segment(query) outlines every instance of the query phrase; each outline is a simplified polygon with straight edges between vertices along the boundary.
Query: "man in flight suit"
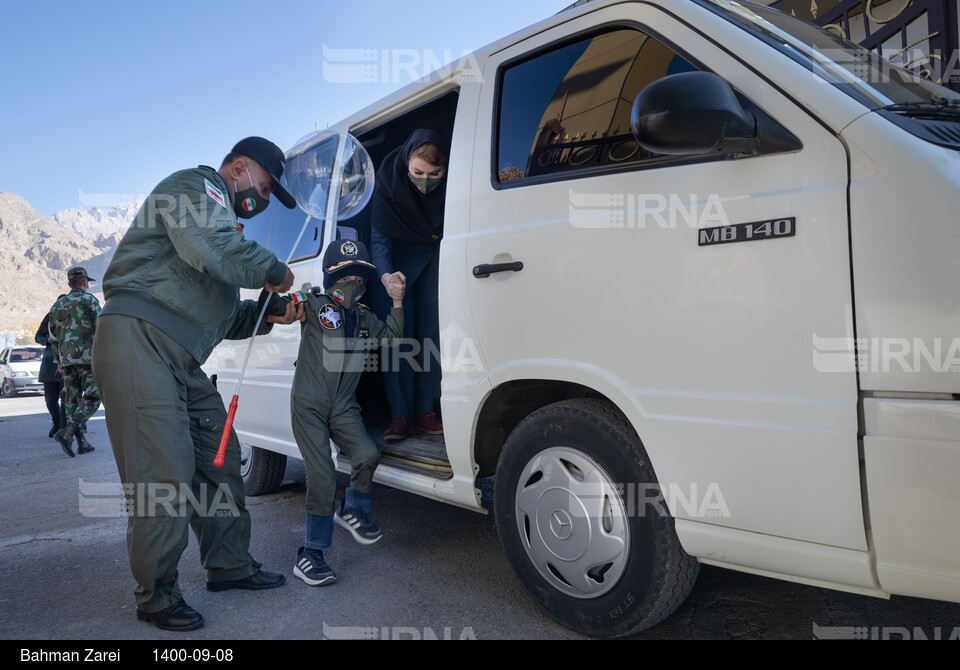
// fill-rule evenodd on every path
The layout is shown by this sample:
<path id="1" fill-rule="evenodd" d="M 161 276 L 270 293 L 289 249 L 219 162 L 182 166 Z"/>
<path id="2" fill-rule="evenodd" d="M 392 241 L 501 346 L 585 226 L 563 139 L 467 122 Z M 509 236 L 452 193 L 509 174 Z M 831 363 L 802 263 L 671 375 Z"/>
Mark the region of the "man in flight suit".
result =
<path id="1" fill-rule="evenodd" d="M 204 625 L 203 617 L 184 602 L 178 583 L 177 565 L 188 541 L 188 525 L 196 535 L 209 591 L 274 589 L 285 582 L 282 574 L 265 572 L 249 553 L 251 521 L 245 506 L 238 438 L 231 434 L 224 468 L 213 466 L 226 415 L 222 398 L 201 368 L 220 341 L 250 339 L 259 313 L 257 302 L 239 300 L 239 288 L 286 292 L 294 284 L 293 274 L 272 252 L 245 238 L 237 218 L 248 219 L 266 210 L 272 194 L 290 210 L 297 204 L 281 184 L 285 154 L 264 138 L 249 138 L 238 143 L 219 169 L 204 166 L 175 173 L 156 186 L 119 246 L 104 280 L 106 300 L 94 346 L 93 369 L 106 409 L 107 428 L 128 502 L 128 553 L 136 582 L 137 617 L 165 630 L 188 631 Z M 274 324 L 292 324 L 300 316 L 291 304 L 282 315 L 270 316 L 258 333 L 269 333 Z M 192 501 L 205 501 L 217 510 L 195 509 Z"/>

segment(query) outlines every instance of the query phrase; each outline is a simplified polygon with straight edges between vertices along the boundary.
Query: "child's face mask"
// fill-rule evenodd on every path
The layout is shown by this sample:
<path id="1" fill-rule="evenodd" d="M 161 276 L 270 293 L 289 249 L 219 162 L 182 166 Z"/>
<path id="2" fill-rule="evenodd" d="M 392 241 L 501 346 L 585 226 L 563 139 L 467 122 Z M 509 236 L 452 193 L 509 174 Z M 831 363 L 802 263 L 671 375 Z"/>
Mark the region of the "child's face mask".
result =
<path id="1" fill-rule="evenodd" d="M 357 279 L 346 279 L 338 282 L 327 292 L 328 296 L 347 310 L 353 310 L 359 302 L 366 290 L 365 281 Z"/>

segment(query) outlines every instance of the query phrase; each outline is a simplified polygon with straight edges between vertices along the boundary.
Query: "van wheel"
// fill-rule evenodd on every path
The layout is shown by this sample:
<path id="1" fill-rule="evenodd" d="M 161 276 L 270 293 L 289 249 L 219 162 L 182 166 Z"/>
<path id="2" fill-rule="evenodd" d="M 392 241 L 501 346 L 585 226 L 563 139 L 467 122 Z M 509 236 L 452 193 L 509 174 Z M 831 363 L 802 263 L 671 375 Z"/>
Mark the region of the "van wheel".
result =
<path id="1" fill-rule="evenodd" d="M 0 394 L 5 398 L 11 398 L 16 397 L 18 394 L 15 384 L 9 379 L 5 378 L 0 386 Z"/>
<path id="2" fill-rule="evenodd" d="M 246 494 L 252 497 L 274 494 L 279 490 L 283 482 L 286 466 L 287 456 L 251 446 L 241 442 L 241 473 Z"/>
<path id="3" fill-rule="evenodd" d="M 699 563 L 684 552 L 676 534 L 672 516 L 659 514 L 653 504 L 631 511 L 624 499 L 624 487 L 654 486 L 658 482 L 639 438 L 624 416 L 602 400 L 582 399 L 555 403 L 528 416 L 509 436 L 498 464 L 495 493 L 495 516 L 501 542 L 517 577 L 538 606 L 557 621 L 584 634 L 601 637 L 623 636 L 652 627 L 674 612 L 685 601 L 699 574 Z M 641 493 L 625 497 L 631 502 L 646 497 Z"/>

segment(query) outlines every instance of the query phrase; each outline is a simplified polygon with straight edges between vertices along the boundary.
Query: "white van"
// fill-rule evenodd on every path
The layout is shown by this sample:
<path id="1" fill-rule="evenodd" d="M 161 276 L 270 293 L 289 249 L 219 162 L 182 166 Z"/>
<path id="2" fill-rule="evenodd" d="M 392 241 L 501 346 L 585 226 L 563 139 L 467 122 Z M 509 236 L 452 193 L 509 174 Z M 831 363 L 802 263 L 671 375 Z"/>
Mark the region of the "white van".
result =
<path id="1" fill-rule="evenodd" d="M 416 128 L 436 128 L 452 139 L 439 293 L 445 439 L 416 437 L 386 446 L 377 482 L 482 513 L 494 511 L 503 545 L 522 585 L 546 613 L 573 629 L 599 636 L 622 635 L 653 626 L 684 602 L 702 563 L 881 598 L 902 595 L 960 602 L 960 224 L 960 95 L 900 71 L 816 26 L 760 5 L 722 0 L 597 0 L 581 3 L 398 92 L 337 125 L 360 139 L 377 164 Z M 287 326 L 257 345 L 237 421 L 251 494 L 277 489 L 287 456 L 299 457 L 289 423 L 289 394 L 300 329 Z M 370 210 L 336 229 L 317 227 L 298 250 L 297 283 L 322 284 L 319 258 L 329 241 L 368 235 Z M 286 257 L 305 215 L 275 207 L 246 231 Z M 227 343 L 208 366 L 226 395 L 232 392 L 245 343 Z M 388 418 L 378 375 L 370 374 L 359 394 L 372 434 L 383 430 Z M 494 510 L 483 508 L 478 479 L 496 474 Z"/>

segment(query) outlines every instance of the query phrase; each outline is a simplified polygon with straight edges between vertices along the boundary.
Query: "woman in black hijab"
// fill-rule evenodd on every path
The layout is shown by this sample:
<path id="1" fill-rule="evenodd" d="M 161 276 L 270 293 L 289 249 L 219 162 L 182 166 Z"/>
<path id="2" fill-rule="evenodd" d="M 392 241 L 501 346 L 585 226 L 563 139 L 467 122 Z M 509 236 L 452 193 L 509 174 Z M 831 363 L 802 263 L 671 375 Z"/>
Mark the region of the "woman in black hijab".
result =
<path id="1" fill-rule="evenodd" d="M 378 171 L 373 204 L 371 244 L 374 263 L 384 289 L 377 294 L 385 301 L 386 287 L 393 283 L 405 283 L 404 314 L 405 339 L 421 342 L 416 374 L 408 358 L 401 357 L 399 370 L 389 369 L 385 372 L 385 386 L 393 420 L 385 432 L 385 441 L 396 441 L 408 437 L 415 429 L 429 435 L 443 435 L 443 426 L 436 412 L 440 397 L 439 324 L 438 300 L 439 284 L 439 254 L 443 231 L 448 143 L 437 131 L 420 129 L 414 132 L 403 146 L 388 154 Z"/>

